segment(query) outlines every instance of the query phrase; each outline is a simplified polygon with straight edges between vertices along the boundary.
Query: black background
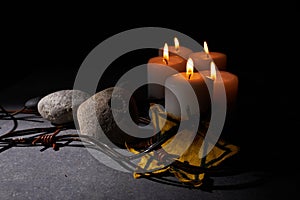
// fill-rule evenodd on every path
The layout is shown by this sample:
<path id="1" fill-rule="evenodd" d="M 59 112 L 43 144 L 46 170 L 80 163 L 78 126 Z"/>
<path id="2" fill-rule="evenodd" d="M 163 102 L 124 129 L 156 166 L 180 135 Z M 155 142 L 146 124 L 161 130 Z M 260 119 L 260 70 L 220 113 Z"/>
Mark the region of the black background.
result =
<path id="1" fill-rule="evenodd" d="M 210 51 L 217 51 L 225 53 L 228 57 L 228 70 L 239 77 L 238 115 L 232 132 L 232 139 L 239 143 L 247 156 L 247 159 L 252 158 L 254 167 L 265 167 L 272 169 L 286 166 L 284 162 L 293 162 L 287 165 L 295 168 L 294 160 L 297 150 L 297 101 L 295 97 L 298 93 L 296 81 L 296 69 L 299 65 L 294 59 L 293 50 L 297 41 L 292 37 L 296 35 L 294 19 L 296 12 L 280 6 L 274 7 L 270 5 L 263 7 L 259 4 L 243 5 L 220 5 L 200 6 L 196 6 L 192 1 L 188 7 L 181 4 L 174 8 L 154 2 L 150 2 L 131 9 L 118 4 L 114 5 L 97 5 L 86 8 L 73 9 L 70 5 L 63 8 L 59 6 L 27 9 L 11 7 L 10 11 L 3 15 L 1 26 L 1 42 L 2 56 L 0 86 L 0 90 L 4 91 L 15 86 L 19 89 L 10 92 L 13 97 L 24 99 L 26 98 L 15 94 L 27 89 L 22 87 L 29 76 L 38 72 L 43 74 L 48 81 L 43 83 L 41 94 L 72 86 L 76 73 L 84 59 L 92 49 L 104 40 L 120 32 L 134 28 L 151 26 L 156 27 L 170 28 L 183 33 L 202 43 L 207 40 Z M 56 77 L 47 77 L 47 71 L 57 71 L 57 77 L 63 77 L 63 81 L 56 83 Z M 1 100 L 10 99 L 9 96 L 0 96 Z M 279 159 L 283 161 L 278 167 Z M 36 82 L 37 87 L 42 83 Z M 154 6 L 149 9 L 150 4 Z M 119 13 L 118 9 L 124 11 Z M 289 12 L 283 16 L 284 12 Z"/>

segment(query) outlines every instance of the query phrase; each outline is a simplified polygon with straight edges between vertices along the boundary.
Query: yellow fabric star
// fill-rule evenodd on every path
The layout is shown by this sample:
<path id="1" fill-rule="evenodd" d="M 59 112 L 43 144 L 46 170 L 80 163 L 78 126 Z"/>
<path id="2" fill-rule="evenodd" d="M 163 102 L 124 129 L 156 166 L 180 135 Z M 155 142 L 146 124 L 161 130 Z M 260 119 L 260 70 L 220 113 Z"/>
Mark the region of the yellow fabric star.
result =
<path id="1" fill-rule="evenodd" d="M 152 151 L 142 156 L 134 173 L 133 174 L 134 178 L 148 177 L 155 176 L 159 177 L 171 172 L 180 182 L 189 184 L 196 187 L 202 186 L 205 173 L 200 171 L 194 172 L 196 171 L 189 170 L 189 167 L 183 169 L 174 163 L 179 163 L 186 164 L 186 166 L 208 168 L 215 167 L 221 164 L 226 159 L 238 153 L 239 147 L 235 145 L 228 143 L 221 139 L 220 138 L 214 146 L 208 142 L 205 142 L 206 147 L 210 147 L 211 151 L 206 154 L 206 156 L 201 156 L 205 153 L 202 147 L 205 135 L 203 132 L 199 131 L 195 134 L 189 130 L 183 129 L 178 132 L 173 136 L 161 145 L 161 148 Z M 177 125 L 176 121 L 180 122 L 179 118 L 175 116 L 171 116 L 163 110 L 160 106 L 155 105 L 150 107 L 154 129 L 159 129 L 161 136 L 165 134 L 173 127 Z M 127 149 L 134 154 L 140 153 L 140 151 L 127 145 Z M 166 119 L 166 115 L 168 115 L 168 119 Z"/>

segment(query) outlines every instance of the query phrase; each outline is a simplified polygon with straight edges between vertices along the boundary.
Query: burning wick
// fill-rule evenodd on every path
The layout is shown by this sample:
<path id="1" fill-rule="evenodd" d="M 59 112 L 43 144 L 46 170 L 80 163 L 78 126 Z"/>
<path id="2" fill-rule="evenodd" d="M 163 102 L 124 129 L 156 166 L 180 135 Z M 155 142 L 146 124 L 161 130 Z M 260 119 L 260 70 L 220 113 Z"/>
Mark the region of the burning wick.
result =
<path id="1" fill-rule="evenodd" d="M 168 60 L 165 58 L 163 58 L 163 60 L 166 64 L 167 66 L 168 64 Z"/>

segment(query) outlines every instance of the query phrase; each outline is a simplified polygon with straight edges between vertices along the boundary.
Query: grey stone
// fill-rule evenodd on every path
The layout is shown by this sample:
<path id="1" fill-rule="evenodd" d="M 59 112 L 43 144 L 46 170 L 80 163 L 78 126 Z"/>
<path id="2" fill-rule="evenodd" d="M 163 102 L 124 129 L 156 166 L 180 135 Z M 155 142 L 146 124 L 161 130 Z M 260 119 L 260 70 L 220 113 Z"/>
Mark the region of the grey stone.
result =
<path id="1" fill-rule="evenodd" d="M 55 124 L 61 124 L 73 122 L 76 117 L 77 110 L 80 104 L 86 100 L 90 97 L 90 95 L 82 91 L 78 90 L 61 90 L 49 94 L 43 97 L 38 103 L 38 111 L 42 117 L 46 119 Z M 73 110 L 75 114 L 75 118 L 73 115 Z"/>
<path id="2" fill-rule="evenodd" d="M 120 128 L 119 124 L 123 124 L 129 123 L 129 119 L 132 122 L 137 123 L 138 119 L 138 112 L 134 98 L 129 96 L 126 90 L 121 88 L 115 87 L 110 87 L 99 92 L 95 94 L 87 100 L 80 105 L 77 111 L 78 123 L 81 134 L 90 136 L 104 143 L 109 145 L 113 144 L 123 148 L 126 141 L 131 143 L 136 138 L 128 134 Z"/>

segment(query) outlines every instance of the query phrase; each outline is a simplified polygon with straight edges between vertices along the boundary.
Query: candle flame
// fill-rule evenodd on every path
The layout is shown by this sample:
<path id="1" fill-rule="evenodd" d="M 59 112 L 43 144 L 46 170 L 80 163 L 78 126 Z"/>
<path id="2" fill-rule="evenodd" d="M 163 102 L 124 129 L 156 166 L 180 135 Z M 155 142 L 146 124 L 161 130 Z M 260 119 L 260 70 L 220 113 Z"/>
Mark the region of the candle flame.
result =
<path id="1" fill-rule="evenodd" d="M 212 80 L 216 80 L 216 67 L 214 62 L 212 61 L 210 64 L 210 76 Z"/>
<path id="2" fill-rule="evenodd" d="M 163 59 L 165 63 L 166 61 L 166 64 L 168 64 L 169 58 L 169 52 L 167 43 L 165 43 L 163 51 Z"/>
<path id="3" fill-rule="evenodd" d="M 204 41 L 204 49 L 205 53 L 209 54 L 208 45 L 207 47 L 207 43 L 208 42 Z"/>
<path id="4" fill-rule="evenodd" d="M 190 58 L 188 58 L 186 66 L 186 74 L 189 78 L 193 75 L 193 71 L 194 65 L 193 60 Z"/>
<path id="5" fill-rule="evenodd" d="M 180 47 L 179 42 L 179 41 L 177 37 L 174 37 L 174 42 L 176 51 L 179 51 L 179 45 Z"/>

